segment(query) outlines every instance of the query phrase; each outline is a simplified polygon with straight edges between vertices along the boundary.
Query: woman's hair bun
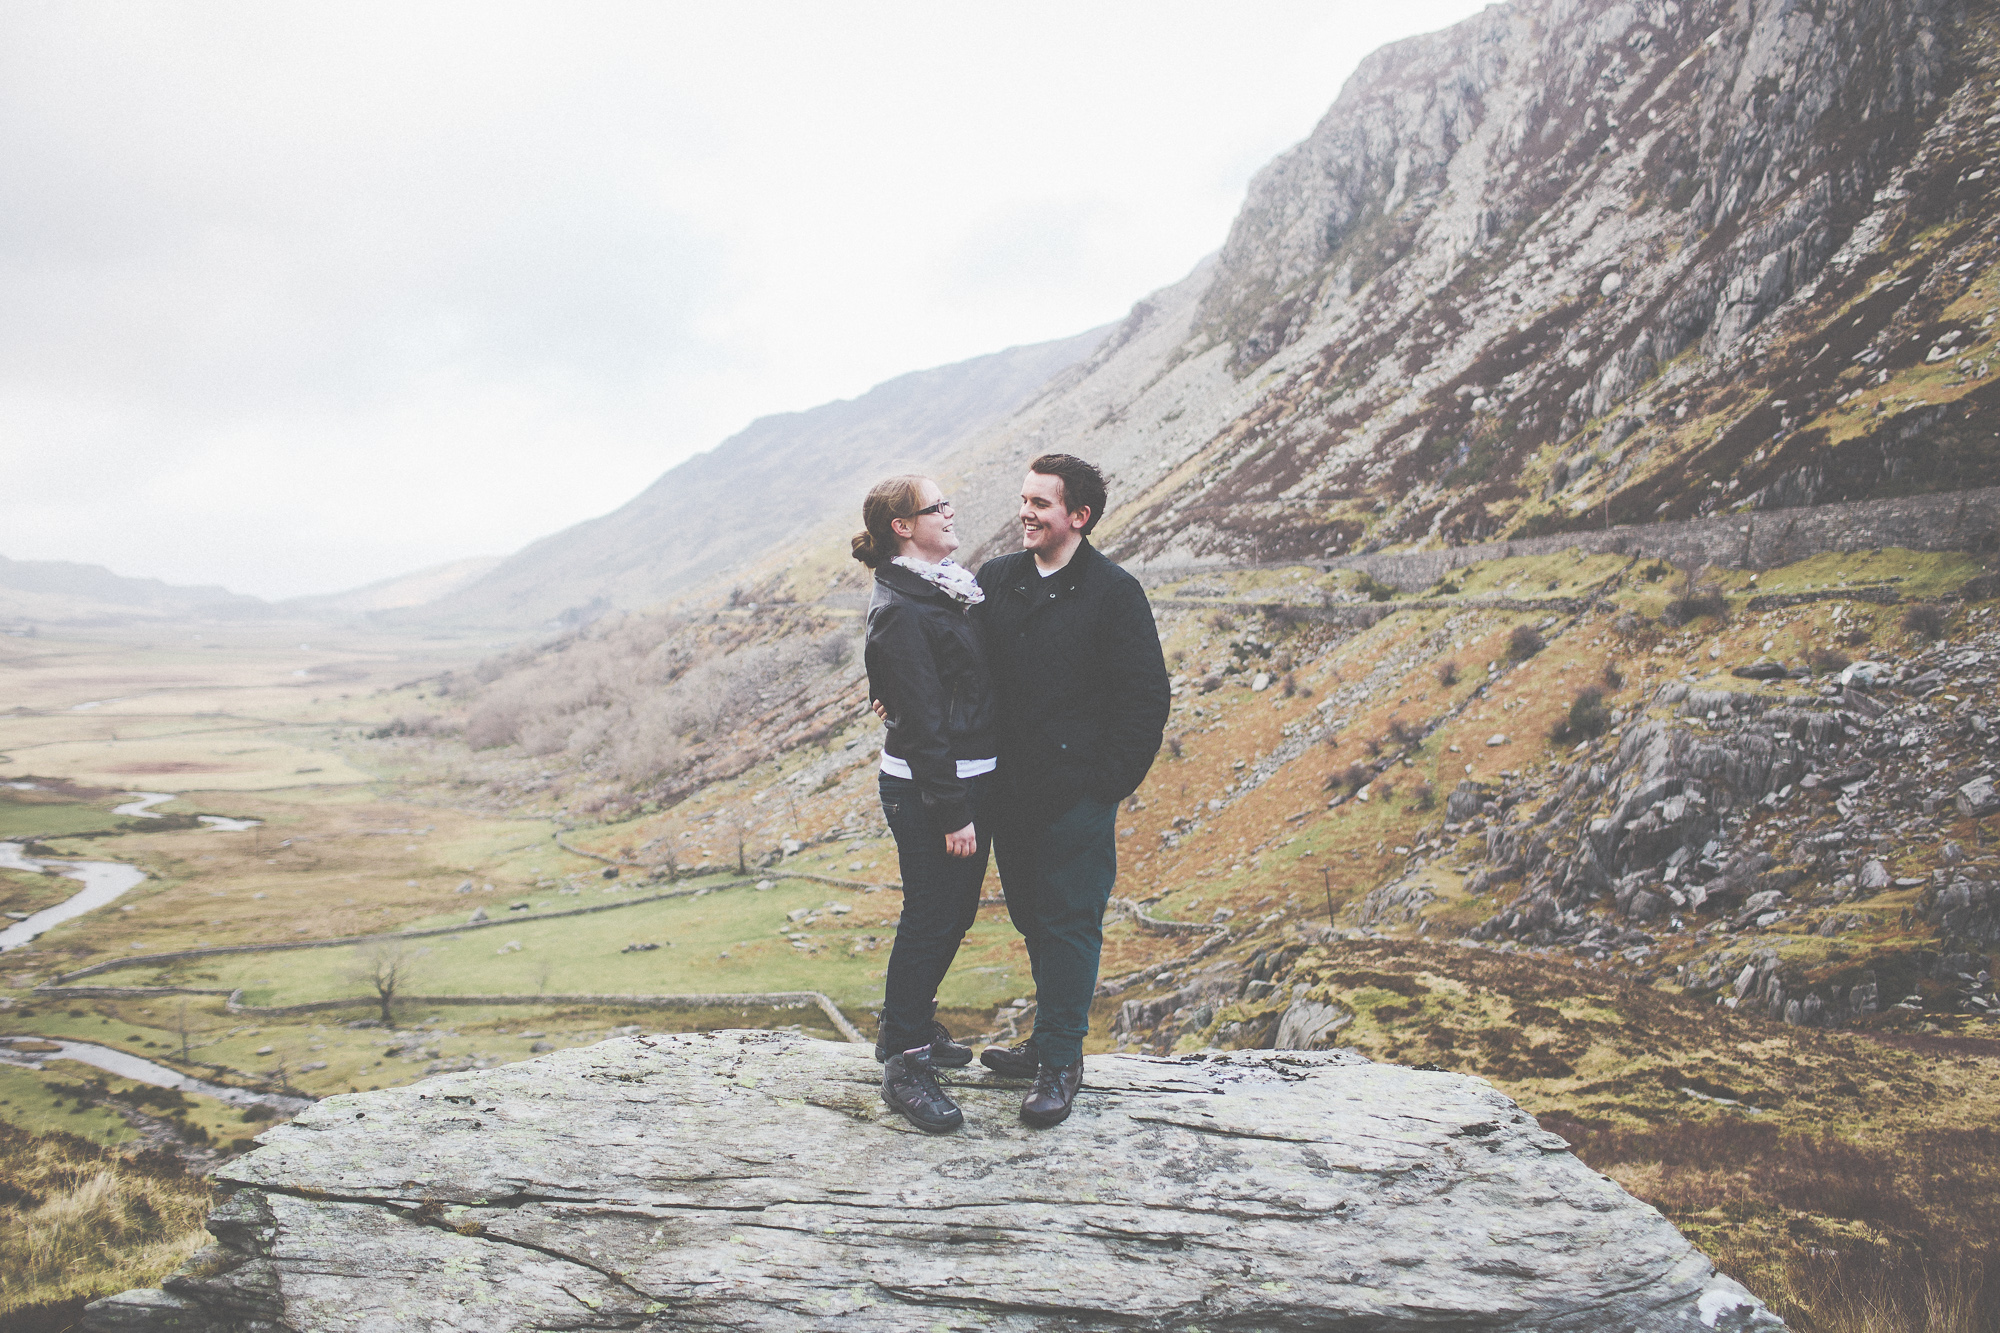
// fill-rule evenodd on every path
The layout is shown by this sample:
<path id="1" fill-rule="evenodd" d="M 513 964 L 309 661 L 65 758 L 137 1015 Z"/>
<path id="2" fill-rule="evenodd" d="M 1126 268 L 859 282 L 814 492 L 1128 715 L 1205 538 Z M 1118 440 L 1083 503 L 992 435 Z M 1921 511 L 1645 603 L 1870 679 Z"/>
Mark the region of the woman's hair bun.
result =
<path id="1" fill-rule="evenodd" d="M 917 475 L 905 474 L 882 479 L 871 488 L 863 502 L 864 529 L 851 539 L 852 557 L 872 569 L 878 568 L 892 559 L 900 548 L 900 542 L 891 525 L 898 518 L 910 518 L 922 504 L 922 487 L 926 479 Z"/>

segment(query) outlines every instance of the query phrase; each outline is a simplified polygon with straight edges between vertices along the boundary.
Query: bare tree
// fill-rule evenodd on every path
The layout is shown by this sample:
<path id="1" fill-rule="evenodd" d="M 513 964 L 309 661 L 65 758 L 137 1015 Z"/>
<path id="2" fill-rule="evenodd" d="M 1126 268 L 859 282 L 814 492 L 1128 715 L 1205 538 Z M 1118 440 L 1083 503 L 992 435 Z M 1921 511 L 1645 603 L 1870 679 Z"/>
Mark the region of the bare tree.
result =
<path id="1" fill-rule="evenodd" d="M 400 941 L 386 941 L 368 947 L 359 953 L 347 977 L 372 989 L 380 1006 L 381 1021 L 387 1026 L 394 1026 L 392 1004 L 397 994 L 409 987 L 421 952 Z"/>

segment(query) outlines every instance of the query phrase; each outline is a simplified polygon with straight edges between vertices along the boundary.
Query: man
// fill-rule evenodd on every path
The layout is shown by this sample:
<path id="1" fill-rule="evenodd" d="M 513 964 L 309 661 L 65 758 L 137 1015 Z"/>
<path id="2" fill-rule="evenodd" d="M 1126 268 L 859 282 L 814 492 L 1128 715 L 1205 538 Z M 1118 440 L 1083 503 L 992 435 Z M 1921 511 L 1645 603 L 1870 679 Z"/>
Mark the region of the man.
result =
<path id="1" fill-rule="evenodd" d="M 1082 1079 L 1082 1048 L 1099 968 L 1103 914 L 1116 876 L 1116 808 L 1143 780 L 1160 746 L 1171 699 L 1168 678 L 1151 607 L 1138 581 L 1098 552 L 1087 539 L 1106 506 L 1106 483 L 1095 466 L 1067 454 L 1046 454 L 1032 461 L 1020 495 L 1023 550 L 988 560 L 976 575 L 986 595 L 985 638 L 999 709 L 999 767 L 1007 809 L 995 831 L 994 850 L 1010 917 L 1026 941 L 1038 997 L 1033 1036 L 1017 1047 L 989 1047 L 980 1058 L 998 1073 L 1036 1080 L 1021 1106 L 1024 1121 L 1040 1128 L 1066 1119 Z"/>

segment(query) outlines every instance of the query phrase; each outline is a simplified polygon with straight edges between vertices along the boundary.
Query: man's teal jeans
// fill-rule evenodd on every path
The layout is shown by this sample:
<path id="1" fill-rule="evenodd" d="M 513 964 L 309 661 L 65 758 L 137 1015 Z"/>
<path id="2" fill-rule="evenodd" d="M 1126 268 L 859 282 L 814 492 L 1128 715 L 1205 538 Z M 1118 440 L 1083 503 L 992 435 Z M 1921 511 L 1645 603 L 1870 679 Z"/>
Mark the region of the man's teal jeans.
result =
<path id="1" fill-rule="evenodd" d="M 1024 938 L 1031 962 L 1037 999 L 1034 1039 L 1044 1065 L 1062 1067 L 1080 1060 L 1098 975 L 1104 913 L 1116 876 L 1116 804 L 1085 797 L 1052 822 L 1019 817 L 1006 821 L 996 834 L 994 851 L 1010 918 Z"/>

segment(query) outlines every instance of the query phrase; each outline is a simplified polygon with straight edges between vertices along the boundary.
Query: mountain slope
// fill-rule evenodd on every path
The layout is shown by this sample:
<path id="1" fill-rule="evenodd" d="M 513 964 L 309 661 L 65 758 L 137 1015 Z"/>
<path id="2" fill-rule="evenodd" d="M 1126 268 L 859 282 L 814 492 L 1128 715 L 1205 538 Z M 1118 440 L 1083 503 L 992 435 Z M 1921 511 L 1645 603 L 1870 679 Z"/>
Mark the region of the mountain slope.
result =
<path id="1" fill-rule="evenodd" d="M 793 541 L 834 512 L 856 512 L 868 483 L 897 468 L 926 468 L 1032 397 L 1052 377 L 1086 356 L 1105 334 L 1101 328 L 1072 338 L 1016 348 L 890 380 L 857 398 L 760 419 L 714 449 L 678 465 L 619 510 L 540 540 L 510 557 L 485 577 L 416 613 L 426 619 L 516 625 L 658 603 L 736 564 Z"/>
<path id="2" fill-rule="evenodd" d="M 279 611 L 309 617 L 346 618 L 425 605 L 452 594 L 490 572 L 501 563 L 500 557 L 465 557 L 337 593 L 293 598 L 277 604 Z"/>
<path id="3" fill-rule="evenodd" d="M 120 620 L 181 617 L 234 618 L 265 615 L 268 606 L 258 598 L 232 593 L 219 586 L 175 586 L 157 579 L 120 576 L 102 566 L 63 561 L 15 561 L 0 555 L 0 615 L 11 621 L 30 623 L 106 623 Z"/>
<path id="4" fill-rule="evenodd" d="M 1939 0 L 1833 0 L 1811 5 L 1544 0 L 1505 6 L 1371 55 L 1309 138 L 1260 173 L 1219 257 L 1140 305 L 1090 361 L 956 464 L 982 480 L 961 527 L 1007 545 L 1014 474 L 1032 452 L 1056 444 L 1104 463 L 1115 479 L 1103 544 L 1139 566 L 1323 558 L 1348 552 L 1990 484 L 2000 477 L 1990 320 L 2000 301 L 2000 154 L 1993 13 Z"/>

